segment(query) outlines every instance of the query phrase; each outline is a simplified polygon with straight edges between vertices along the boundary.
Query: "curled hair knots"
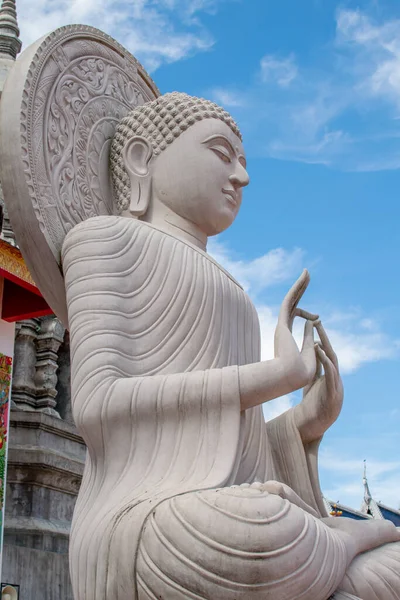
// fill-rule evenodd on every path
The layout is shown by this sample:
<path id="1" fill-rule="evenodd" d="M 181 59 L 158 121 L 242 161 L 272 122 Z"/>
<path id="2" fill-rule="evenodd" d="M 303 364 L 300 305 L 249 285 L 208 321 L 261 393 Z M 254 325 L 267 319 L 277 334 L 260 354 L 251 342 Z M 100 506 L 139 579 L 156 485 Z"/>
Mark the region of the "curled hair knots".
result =
<path id="1" fill-rule="evenodd" d="M 155 100 L 137 107 L 121 120 L 117 128 L 112 142 L 110 156 L 110 165 L 118 213 L 128 209 L 130 202 L 130 179 L 123 163 L 122 153 L 127 141 L 136 135 L 145 137 L 151 144 L 154 155 L 158 155 L 182 133 L 198 121 L 209 118 L 219 119 L 228 125 L 237 136 L 242 139 L 238 126 L 229 113 L 213 102 L 178 92 L 173 92 L 161 96 Z"/>

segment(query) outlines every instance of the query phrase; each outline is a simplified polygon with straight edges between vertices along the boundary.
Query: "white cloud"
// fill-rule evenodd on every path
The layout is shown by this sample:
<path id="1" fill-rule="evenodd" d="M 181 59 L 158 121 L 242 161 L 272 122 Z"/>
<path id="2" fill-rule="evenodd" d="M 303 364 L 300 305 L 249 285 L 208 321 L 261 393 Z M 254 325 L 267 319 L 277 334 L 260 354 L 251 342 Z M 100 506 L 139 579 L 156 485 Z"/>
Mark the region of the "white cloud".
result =
<path id="1" fill-rule="evenodd" d="M 296 64 L 294 54 L 284 59 L 280 59 L 272 55 L 267 55 L 262 58 L 260 63 L 261 73 L 261 78 L 264 83 L 275 83 L 281 87 L 288 87 L 298 75 L 298 70 Z"/>
<path id="2" fill-rule="evenodd" d="M 290 251 L 280 248 L 272 250 L 264 255 L 248 261 L 232 257 L 230 250 L 216 239 L 210 239 L 208 246 L 208 252 L 220 263 L 239 281 L 246 291 L 251 291 L 253 297 L 268 287 L 297 278 L 301 273 L 304 256 L 304 252 L 298 248 Z"/>
<path id="3" fill-rule="evenodd" d="M 324 165 L 348 171 L 370 171 L 400 169 L 400 18 L 377 22 L 365 11 L 339 9 L 336 16 L 336 33 L 331 39 L 327 39 L 319 56 L 312 65 L 302 65 L 299 58 L 292 54 L 284 58 L 268 54 L 255 66 L 252 85 L 246 87 L 246 102 L 235 111 L 239 120 L 244 124 L 243 131 L 245 138 L 252 136 L 253 152 L 277 159 Z M 239 81 L 223 86 L 227 98 L 239 88 Z"/>
<path id="4" fill-rule="evenodd" d="M 359 323 L 354 323 L 354 331 L 346 332 L 329 328 L 326 330 L 333 346 L 337 352 L 342 373 L 347 374 L 353 372 L 366 363 L 375 362 L 381 360 L 393 358 L 397 352 L 396 343 L 388 336 L 379 330 L 374 333 L 364 333 L 359 331 Z"/>
<path id="5" fill-rule="evenodd" d="M 369 317 L 367 318 L 351 310 L 345 322 L 338 322 L 337 318 L 331 314 L 324 315 L 322 310 L 321 317 L 332 345 L 338 357 L 341 373 L 344 375 L 353 373 L 365 364 L 382 360 L 395 358 L 399 353 L 398 342 L 381 330 L 379 324 Z M 262 304 L 257 304 L 256 307 L 259 315 L 261 334 L 261 355 L 264 360 L 274 358 L 274 333 L 278 317 L 278 307 L 272 307 Z M 294 334 L 297 344 L 301 346 L 303 334 L 303 324 L 302 320 L 296 320 L 294 327 Z"/>
<path id="6" fill-rule="evenodd" d="M 212 36 L 203 26 L 199 17 L 200 12 L 215 10 L 222 0 L 95 0 L 60 0 L 56 3 L 52 0 L 18 0 L 18 14 L 22 40 L 25 46 L 35 41 L 43 35 L 63 25 L 79 22 L 96 27 L 113 36 L 141 61 L 148 70 L 152 71 L 162 64 L 180 60 L 195 53 L 210 49 L 213 44 Z"/>
<path id="7" fill-rule="evenodd" d="M 343 131 L 328 131 L 322 134 L 318 131 L 314 131 L 314 135 L 310 129 L 307 134 L 303 136 L 299 136 L 298 140 L 284 139 L 275 139 L 266 146 L 267 154 L 272 158 L 297 161 L 312 164 L 322 164 L 328 166 L 332 165 L 343 149 L 349 140 L 349 136 Z M 307 119 L 307 112 L 311 112 L 315 110 L 315 105 L 309 105 L 304 112 L 300 110 L 296 117 L 296 121 L 302 112 L 306 118 L 305 123 Z"/>
<path id="8" fill-rule="evenodd" d="M 400 19 L 394 19 L 378 24 L 359 10 L 343 10 L 338 11 L 337 20 L 338 43 L 344 46 L 351 46 L 353 53 L 355 49 L 354 67 L 358 78 L 358 86 L 365 92 L 378 96 L 382 96 L 391 101 L 400 108 Z"/>
<path id="9" fill-rule="evenodd" d="M 281 248 L 275 249 L 255 259 L 247 260 L 234 257 L 229 248 L 218 240 L 212 239 L 209 243 L 209 253 L 237 279 L 253 299 L 259 316 L 261 335 L 261 356 L 264 361 L 274 357 L 274 333 L 278 318 L 279 306 L 270 306 L 263 301 L 262 292 L 270 287 L 288 283 L 282 294 L 282 300 L 289 287 L 296 279 L 303 269 L 305 252 L 301 249 L 287 250 Z M 361 310 L 335 311 L 328 309 L 319 313 L 339 360 L 341 374 L 351 374 L 364 365 L 373 362 L 394 358 L 399 354 L 400 341 L 392 338 L 382 330 L 379 322 L 369 315 L 365 315 Z M 294 326 L 294 336 L 300 348 L 302 342 L 304 322 L 298 318 Z M 306 307 L 316 311 L 320 308 Z"/>
<path id="10" fill-rule="evenodd" d="M 364 459 L 350 458 L 342 453 L 339 453 L 330 449 L 322 449 L 319 459 L 319 463 L 321 467 L 330 471 L 339 473 L 344 475 L 359 476 L 362 482 L 363 464 Z M 400 460 L 394 461 L 386 461 L 368 460 L 368 479 L 373 481 L 382 476 L 400 469 Z"/>
<path id="11" fill-rule="evenodd" d="M 364 364 L 392 358 L 398 356 L 398 340 L 392 339 L 389 335 L 382 331 L 378 322 L 371 317 L 367 317 L 357 310 L 350 310 L 345 313 L 335 312 L 330 314 L 325 321 L 327 332 L 338 356 L 342 373 L 347 374 L 354 372 Z"/>
<path id="12" fill-rule="evenodd" d="M 241 92 L 218 87 L 213 89 L 209 93 L 210 97 L 218 104 L 225 108 L 236 107 L 242 107 L 246 105 L 246 100 Z"/>
<path id="13" fill-rule="evenodd" d="M 289 394 L 263 404 L 263 411 L 264 417 L 266 422 L 275 418 L 279 416 L 291 408 L 294 404 L 293 395 Z"/>

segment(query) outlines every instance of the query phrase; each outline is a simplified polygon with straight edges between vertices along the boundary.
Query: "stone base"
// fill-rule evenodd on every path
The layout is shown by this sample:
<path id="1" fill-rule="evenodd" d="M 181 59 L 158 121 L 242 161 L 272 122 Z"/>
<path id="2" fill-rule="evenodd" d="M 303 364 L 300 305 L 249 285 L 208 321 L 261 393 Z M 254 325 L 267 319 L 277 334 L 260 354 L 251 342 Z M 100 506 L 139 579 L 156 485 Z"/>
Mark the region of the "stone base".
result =
<path id="1" fill-rule="evenodd" d="M 86 450 L 85 445 L 73 426 L 60 419 L 35 411 L 29 412 L 11 411 L 6 508 L 2 581 L 20 586 L 20 600 L 73 600 L 69 577 L 68 554 L 69 531 L 74 507 L 82 476 Z"/>
<path id="2" fill-rule="evenodd" d="M 68 554 L 60 554 L 53 552 L 37 550 L 27 547 L 12 546 L 7 544 L 4 548 L 3 557 L 3 581 L 13 584 L 18 583 L 20 587 L 20 600 L 73 600 L 69 576 Z"/>

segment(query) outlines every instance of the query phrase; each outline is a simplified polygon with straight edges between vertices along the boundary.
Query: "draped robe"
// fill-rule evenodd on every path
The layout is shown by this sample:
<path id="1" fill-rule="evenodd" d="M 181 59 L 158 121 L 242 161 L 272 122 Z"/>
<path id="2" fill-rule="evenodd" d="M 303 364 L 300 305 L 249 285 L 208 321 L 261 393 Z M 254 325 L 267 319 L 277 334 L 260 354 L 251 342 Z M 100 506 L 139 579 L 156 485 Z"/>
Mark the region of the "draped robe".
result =
<path id="1" fill-rule="evenodd" d="M 68 235 L 63 246 L 63 262 L 70 324 L 73 412 L 77 427 L 88 447 L 87 462 L 73 520 L 70 548 L 72 584 L 76 600 L 135 600 L 139 598 L 137 586 L 137 557 L 144 526 L 150 514 L 169 499 L 187 494 L 241 484 L 274 479 L 286 483 L 310 506 L 320 514 L 325 514 L 316 471 L 318 442 L 304 448 L 291 411 L 266 425 L 260 407 L 240 412 L 239 366 L 260 361 L 260 334 L 257 314 L 248 296 L 234 279 L 206 253 L 191 245 L 138 220 L 119 217 L 96 217 L 76 226 Z"/>

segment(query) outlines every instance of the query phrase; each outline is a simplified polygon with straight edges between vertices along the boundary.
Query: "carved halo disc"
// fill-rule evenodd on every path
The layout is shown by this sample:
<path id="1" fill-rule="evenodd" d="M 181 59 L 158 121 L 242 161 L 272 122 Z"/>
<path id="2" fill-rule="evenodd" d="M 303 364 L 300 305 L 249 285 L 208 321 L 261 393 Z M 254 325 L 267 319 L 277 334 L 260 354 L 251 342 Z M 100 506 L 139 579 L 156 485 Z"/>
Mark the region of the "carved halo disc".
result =
<path id="1" fill-rule="evenodd" d="M 114 40 L 99 30 L 86 26 L 74 25 L 58 29 L 29 47 L 18 59 L 7 80 L 1 102 L 1 135 L 0 154 L 1 176 L 5 200 L 19 245 L 34 279 L 49 304 L 62 321 L 67 324 L 66 300 L 60 262 L 61 248 L 66 233 L 80 222 L 93 216 L 113 214 L 113 196 L 109 172 L 109 150 L 117 123 L 134 107 L 156 98 L 159 94 L 158 89 L 136 59 Z"/>

